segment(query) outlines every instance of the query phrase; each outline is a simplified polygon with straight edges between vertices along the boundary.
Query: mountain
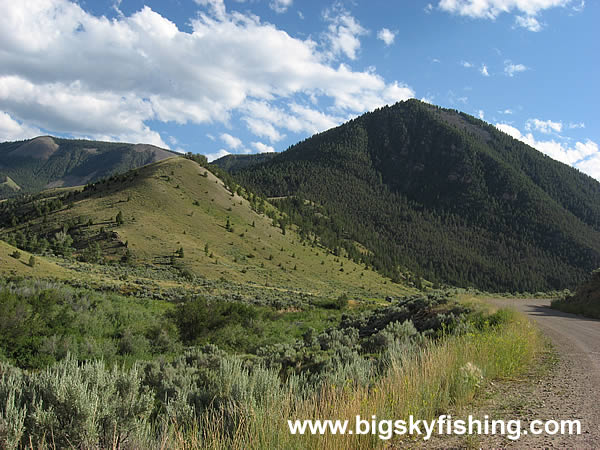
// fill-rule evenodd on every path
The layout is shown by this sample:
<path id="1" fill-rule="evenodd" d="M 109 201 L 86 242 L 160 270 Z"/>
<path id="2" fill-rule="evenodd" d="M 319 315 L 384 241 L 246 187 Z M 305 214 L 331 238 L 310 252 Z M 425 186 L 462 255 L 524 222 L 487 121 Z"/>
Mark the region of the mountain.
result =
<path id="1" fill-rule="evenodd" d="M 407 286 L 391 283 L 376 272 L 301 238 L 292 226 L 287 226 L 284 216 L 267 202 L 238 186 L 228 185 L 194 160 L 182 157 L 174 157 L 155 163 L 78 188 L 46 191 L 40 194 L 0 202 L 0 238 L 12 245 L 37 254 L 50 253 L 69 256 L 73 259 L 105 265 L 85 266 L 82 271 L 93 273 L 114 264 L 136 267 L 138 277 L 154 281 L 179 282 L 222 279 L 271 291 L 293 289 L 314 294 L 339 296 L 343 293 L 369 296 L 393 296 L 415 291 Z"/>
<path id="2" fill-rule="evenodd" d="M 213 164 L 230 173 L 235 173 L 241 170 L 257 164 L 269 161 L 277 154 L 275 153 L 258 153 L 260 154 L 242 155 L 227 155 L 212 162 Z"/>
<path id="3" fill-rule="evenodd" d="M 498 291 L 530 291 L 560 289 L 574 286 L 600 264 L 600 184 L 592 178 L 550 158 L 482 121 L 466 114 L 413 100 L 409 100 L 368 113 L 334 129 L 315 135 L 266 161 L 240 169 L 235 175 L 239 182 L 269 197 L 278 198 L 277 204 L 299 224 L 303 234 L 316 233 L 329 247 L 343 247 L 354 259 L 362 261 L 393 277 L 400 270 L 410 269 L 433 281 Z"/>
<path id="4" fill-rule="evenodd" d="M 82 185 L 116 173 L 121 173 L 133 168 L 172 157 L 175 153 L 152 145 L 112 143 L 94 141 L 61 139 L 48 136 L 41 136 L 25 141 L 0 143 L 0 181 L 0 198 L 11 197 L 20 193 L 38 192 L 47 188 Z"/>

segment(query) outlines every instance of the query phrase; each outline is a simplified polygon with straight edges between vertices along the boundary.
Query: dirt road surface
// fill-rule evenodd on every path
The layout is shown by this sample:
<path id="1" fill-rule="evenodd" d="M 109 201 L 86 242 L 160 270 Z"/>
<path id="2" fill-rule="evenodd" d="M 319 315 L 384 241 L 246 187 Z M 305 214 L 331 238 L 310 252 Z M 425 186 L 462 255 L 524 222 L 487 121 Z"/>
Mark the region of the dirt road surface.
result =
<path id="1" fill-rule="evenodd" d="M 530 379 L 512 386 L 501 395 L 513 406 L 516 417 L 526 423 L 536 419 L 545 420 L 580 419 L 582 424 L 582 434 L 578 436 L 551 436 L 544 434 L 537 436 L 529 434 L 514 442 L 503 439 L 484 439 L 479 443 L 484 447 L 541 448 L 600 448 L 600 321 L 587 318 L 550 309 L 548 300 L 532 299 L 497 299 L 490 301 L 499 306 L 511 306 L 524 313 L 538 324 L 543 333 L 550 339 L 558 354 L 558 359 L 548 374 L 539 379 Z M 504 411 L 508 416 L 512 411 Z"/>

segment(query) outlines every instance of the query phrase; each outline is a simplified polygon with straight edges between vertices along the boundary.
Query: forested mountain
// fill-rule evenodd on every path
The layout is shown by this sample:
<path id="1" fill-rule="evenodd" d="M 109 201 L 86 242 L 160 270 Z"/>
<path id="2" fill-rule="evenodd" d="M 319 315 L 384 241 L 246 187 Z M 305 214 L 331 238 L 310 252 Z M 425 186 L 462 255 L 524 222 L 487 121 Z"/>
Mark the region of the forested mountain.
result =
<path id="1" fill-rule="evenodd" d="M 234 173 L 254 165 L 271 160 L 277 153 L 258 153 L 260 154 L 238 155 L 230 154 L 213 161 L 213 164 L 231 173 Z"/>
<path id="2" fill-rule="evenodd" d="M 12 197 L 17 194 L 35 192 L 48 188 L 81 185 L 98 180 L 104 177 L 119 173 L 177 155 L 172 152 L 152 145 L 140 144 L 111 143 L 94 141 L 61 139 L 48 136 L 42 136 L 30 140 L 0 143 L 0 198 Z"/>
<path id="3" fill-rule="evenodd" d="M 600 263 L 600 183 L 576 170 L 556 161 L 474 117 L 414 100 L 409 100 L 368 113 L 343 125 L 315 136 L 295 145 L 268 161 L 240 169 L 236 175 L 238 181 L 270 197 L 287 197 L 278 203 L 308 235 L 316 234 L 329 247 L 343 247 L 353 256 L 395 278 L 401 269 L 408 268 L 434 281 L 497 290 L 535 291 L 573 287 Z"/>

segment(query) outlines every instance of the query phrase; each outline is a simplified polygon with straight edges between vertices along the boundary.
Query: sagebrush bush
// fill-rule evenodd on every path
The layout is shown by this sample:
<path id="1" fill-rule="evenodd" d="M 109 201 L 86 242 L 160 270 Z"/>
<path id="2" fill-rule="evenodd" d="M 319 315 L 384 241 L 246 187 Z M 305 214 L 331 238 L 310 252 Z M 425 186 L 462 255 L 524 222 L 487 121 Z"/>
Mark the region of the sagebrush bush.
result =
<path id="1" fill-rule="evenodd" d="M 23 445 L 31 443 L 36 446 L 51 442 L 58 447 L 121 447 L 143 429 L 151 413 L 154 402 L 154 395 L 147 387 L 142 385 L 142 378 L 137 365 L 127 370 L 116 366 L 108 370 L 102 361 L 90 362 L 79 365 L 71 356 L 62 361 L 39 372 L 28 372 L 12 371 L 1 376 L 0 384 L 0 417 L 7 417 L 13 428 L 2 427 L 5 441 L 15 443 L 24 438 Z"/>

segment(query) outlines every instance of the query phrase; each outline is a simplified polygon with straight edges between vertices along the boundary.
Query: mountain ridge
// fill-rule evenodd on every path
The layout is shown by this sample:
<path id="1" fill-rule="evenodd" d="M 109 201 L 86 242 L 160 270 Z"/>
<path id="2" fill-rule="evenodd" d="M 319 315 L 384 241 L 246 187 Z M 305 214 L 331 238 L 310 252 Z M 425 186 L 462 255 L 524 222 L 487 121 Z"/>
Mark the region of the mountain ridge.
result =
<path id="1" fill-rule="evenodd" d="M 8 177 L 21 188 L 18 193 L 35 193 L 47 188 L 76 186 L 92 182 L 104 177 L 119 173 L 170 157 L 177 156 L 175 152 L 148 144 L 133 144 L 57 138 L 50 136 L 40 136 L 29 140 L 0 143 L 0 177 Z M 14 189 L 0 185 L 0 199 L 18 195 Z"/>
<path id="2" fill-rule="evenodd" d="M 459 285 L 471 285 L 486 289 L 534 291 L 573 287 L 600 263 L 600 183 L 576 170 L 556 161 L 472 116 L 413 100 L 381 108 L 298 143 L 268 161 L 242 169 L 235 174 L 238 181 L 270 197 L 298 197 L 319 203 L 339 218 L 347 234 L 377 255 L 369 262 L 390 275 L 401 265 L 420 272 L 427 278 Z"/>

